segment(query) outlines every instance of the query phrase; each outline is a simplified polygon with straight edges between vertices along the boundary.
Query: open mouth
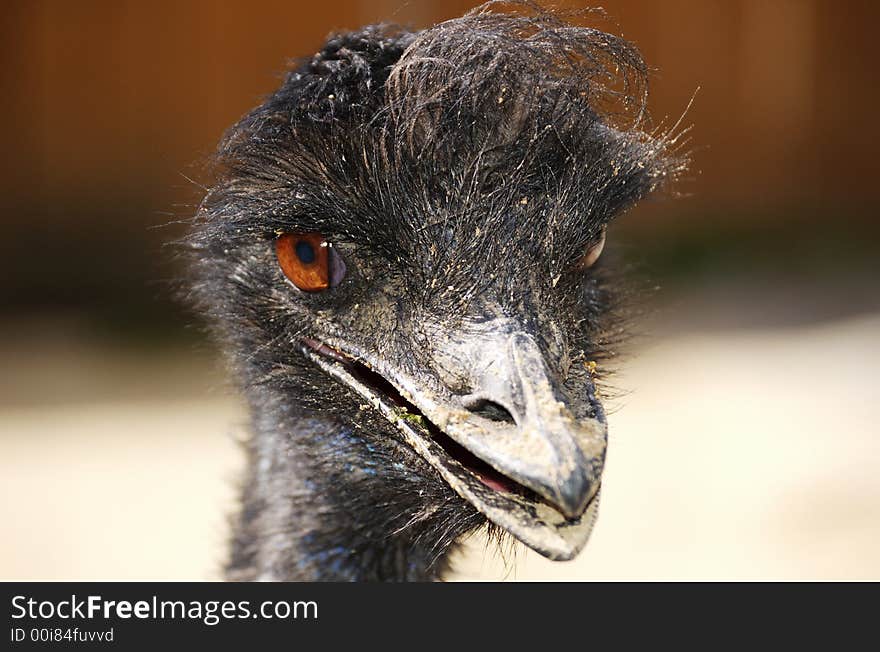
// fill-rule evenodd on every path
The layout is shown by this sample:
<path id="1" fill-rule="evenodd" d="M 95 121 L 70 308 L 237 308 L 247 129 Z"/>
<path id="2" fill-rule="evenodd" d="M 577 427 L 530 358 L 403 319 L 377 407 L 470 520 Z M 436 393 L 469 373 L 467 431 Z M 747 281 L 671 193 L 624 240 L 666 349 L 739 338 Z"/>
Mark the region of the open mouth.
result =
<path id="1" fill-rule="evenodd" d="M 302 351 L 324 371 L 362 396 L 402 432 L 407 443 L 432 465 L 456 493 L 473 505 L 491 521 L 546 557 L 556 560 L 572 559 L 585 545 L 597 515 L 599 493 L 598 488 L 583 513 L 573 518 L 567 517 L 534 491 L 499 471 L 453 439 L 427 417 L 414 401 L 406 397 L 398 385 L 364 361 L 327 344 L 304 338 Z"/>
<path id="2" fill-rule="evenodd" d="M 495 491 L 516 495 L 536 501 L 541 500 L 537 493 L 498 471 L 447 435 L 424 415 L 414 404 L 403 397 L 400 393 L 389 381 L 366 365 L 339 351 L 313 341 L 305 342 L 315 350 L 340 362 L 353 377 L 383 397 L 400 410 L 399 419 L 408 419 L 417 423 L 426 428 L 432 439 L 453 459 L 469 471 L 486 486 Z"/>

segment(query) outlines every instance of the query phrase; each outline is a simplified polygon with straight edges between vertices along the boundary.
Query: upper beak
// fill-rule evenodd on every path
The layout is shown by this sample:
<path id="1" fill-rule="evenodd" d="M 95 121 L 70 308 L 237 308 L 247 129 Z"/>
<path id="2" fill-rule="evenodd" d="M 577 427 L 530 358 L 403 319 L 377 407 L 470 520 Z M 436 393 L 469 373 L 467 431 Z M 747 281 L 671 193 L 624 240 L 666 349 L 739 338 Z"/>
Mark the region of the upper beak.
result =
<path id="1" fill-rule="evenodd" d="M 569 519 L 582 515 L 599 487 L 606 449 L 606 425 L 598 418 L 577 418 L 561 396 L 557 384 L 534 337 L 503 319 L 481 324 L 478 331 L 447 338 L 436 345 L 442 359 L 437 368 L 456 368 L 460 378 L 463 374 L 471 391 L 457 399 L 438 401 L 413 387 L 412 398 L 425 415 L 450 437 L 501 474 L 530 489 Z"/>

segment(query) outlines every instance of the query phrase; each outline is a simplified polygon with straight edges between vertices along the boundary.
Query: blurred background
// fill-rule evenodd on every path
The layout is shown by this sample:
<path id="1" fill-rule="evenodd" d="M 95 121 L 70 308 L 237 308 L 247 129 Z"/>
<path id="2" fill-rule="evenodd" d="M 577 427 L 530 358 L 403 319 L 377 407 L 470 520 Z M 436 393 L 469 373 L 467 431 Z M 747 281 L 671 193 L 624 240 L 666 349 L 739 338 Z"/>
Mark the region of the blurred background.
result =
<path id="1" fill-rule="evenodd" d="M 611 239 L 647 287 L 659 288 L 646 299 L 651 309 L 615 383 L 625 391 L 615 400 L 601 518 L 588 548 L 576 562 L 553 564 L 519 549 L 515 567 L 474 538 L 456 561 L 458 579 L 880 579 L 880 382 L 879 223 L 878 219 L 875 34 L 880 4 L 850 0 L 606 0 L 596 25 L 635 41 L 654 71 L 650 104 L 655 121 L 675 122 L 697 92 L 684 123 L 692 125 L 693 169 L 678 189 L 684 197 L 644 203 L 613 225 Z M 200 332 L 197 319 L 174 301 L 170 285 L 182 272 L 167 244 L 181 234 L 208 181 L 203 166 L 224 130 L 277 86 L 287 60 L 314 52 L 329 32 L 382 20 L 419 27 L 457 15 L 476 4 L 459 0 L 226 1 L 6 0 L 0 9 L 0 125 L 4 154 L 0 159 L 0 515 L 0 579 L 210 579 L 220 576 L 228 515 L 233 512 L 245 418 L 216 353 Z"/>

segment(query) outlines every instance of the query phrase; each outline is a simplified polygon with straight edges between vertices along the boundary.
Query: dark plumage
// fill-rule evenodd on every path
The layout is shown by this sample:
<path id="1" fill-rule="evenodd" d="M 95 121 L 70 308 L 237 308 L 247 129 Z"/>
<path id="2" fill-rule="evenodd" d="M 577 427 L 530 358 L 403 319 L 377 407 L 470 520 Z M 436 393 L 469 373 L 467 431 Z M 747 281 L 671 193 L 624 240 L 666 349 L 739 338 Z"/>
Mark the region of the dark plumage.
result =
<path id="1" fill-rule="evenodd" d="M 455 540 L 490 519 L 550 557 L 569 558 L 585 543 L 590 523 L 560 539 L 543 514 L 571 523 L 594 518 L 604 453 L 604 415 L 594 390 L 591 361 L 600 360 L 610 337 L 605 322 L 613 297 L 599 266 L 585 265 L 583 256 L 601 241 L 607 221 L 681 171 L 684 161 L 669 154 L 670 138 L 645 132 L 645 66 L 628 43 L 523 3 L 502 14 L 491 4 L 417 34 L 382 25 L 333 36 L 318 53 L 287 75 L 280 89 L 231 129 L 218 151 L 219 175 L 201 207 L 189 240 L 195 271 L 194 295 L 224 344 L 253 413 L 249 472 L 227 573 L 233 579 L 423 580 L 440 578 Z M 338 287 L 315 293 L 302 292 L 286 279 L 276 259 L 275 240 L 280 233 L 316 233 L 326 238 L 345 263 L 346 274 Z M 504 475 L 490 492 L 491 475 L 461 445 Z"/>

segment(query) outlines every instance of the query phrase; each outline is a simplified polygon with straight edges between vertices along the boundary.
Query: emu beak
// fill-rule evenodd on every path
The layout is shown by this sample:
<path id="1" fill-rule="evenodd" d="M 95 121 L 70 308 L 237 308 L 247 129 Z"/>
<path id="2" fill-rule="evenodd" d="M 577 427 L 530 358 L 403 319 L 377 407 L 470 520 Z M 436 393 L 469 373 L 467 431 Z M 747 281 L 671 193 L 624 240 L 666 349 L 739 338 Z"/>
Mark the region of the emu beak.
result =
<path id="1" fill-rule="evenodd" d="M 408 443 L 438 470 L 451 487 L 492 521 L 530 547 L 553 560 L 573 559 L 587 542 L 597 514 L 599 490 L 605 455 L 607 429 L 591 383 L 585 390 L 592 417 L 578 418 L 566 403 L 534 337 L 509 320 L 498 319 L 473 325 L 465 331 L 434 338 L 435 368 L 441 374 L 449 374 L 470 388 L 464 395 L 430 389 L 416 377 L 366 356 L 339 355 L 341 347 L 331 342 L 336 360 L 327 355 L 328 346 L 309 341 L 307 352 L 320 366 L 367 398 L 403 432 Z"/>
<path id="2" fill-rule="evenodd" d="M 596 419 L 578 420 L 565 402 L 560 400 L 542 354 L 533 337 L 525 333 L 502 328 L 489 330 L 488 336 L 471 336 L 457 344 L 468 356 L 472 370 L 471 393 L 461 399 L 462 410 L 442 405 L 425 406 L 426 414 L 448 435 L 503 476 L 533 491 L 569 519 L 581 516 L 598 489 L 605 455 L 606 433 L 605 424 Z"/>

